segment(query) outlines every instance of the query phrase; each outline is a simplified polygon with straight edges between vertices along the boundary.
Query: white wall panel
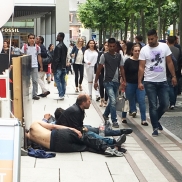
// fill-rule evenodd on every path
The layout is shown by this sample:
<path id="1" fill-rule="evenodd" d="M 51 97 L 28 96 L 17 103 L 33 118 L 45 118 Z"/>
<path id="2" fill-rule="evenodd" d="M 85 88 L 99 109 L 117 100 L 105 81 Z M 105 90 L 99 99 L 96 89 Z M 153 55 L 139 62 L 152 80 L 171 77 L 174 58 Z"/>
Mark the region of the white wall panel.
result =
<path id="1" fill-rule="evenodd" d="M 15 6 L 55 6 L 56 4 L 56 0 L 14 0 L 15 4 Z"/>

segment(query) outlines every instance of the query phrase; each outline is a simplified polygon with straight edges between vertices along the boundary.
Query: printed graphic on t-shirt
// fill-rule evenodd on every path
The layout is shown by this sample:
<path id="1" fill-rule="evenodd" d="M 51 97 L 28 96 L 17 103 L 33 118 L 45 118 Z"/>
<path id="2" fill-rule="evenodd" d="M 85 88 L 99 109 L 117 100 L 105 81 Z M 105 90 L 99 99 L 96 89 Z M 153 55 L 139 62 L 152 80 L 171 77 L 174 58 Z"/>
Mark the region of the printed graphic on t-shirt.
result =
<path id="1" fill-rule="evenodd" d="M 163 72 L 164 70 L 164 68 L 162 62 L 165 60 L 164 57 L 162 53 L 162 51 L 151 51 L 150 57 L 151 55 L 151 61 L 153 64 L 154 65 L 150 66 L 150 71 L 157 72 Z"/>

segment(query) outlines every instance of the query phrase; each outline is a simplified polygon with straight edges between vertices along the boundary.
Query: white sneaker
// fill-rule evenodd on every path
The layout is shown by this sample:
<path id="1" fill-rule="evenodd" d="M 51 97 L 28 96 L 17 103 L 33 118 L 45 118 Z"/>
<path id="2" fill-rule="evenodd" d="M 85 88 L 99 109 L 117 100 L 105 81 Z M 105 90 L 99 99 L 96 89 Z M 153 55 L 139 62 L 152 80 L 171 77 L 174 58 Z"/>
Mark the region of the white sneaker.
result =
<path id="1" fill-rule="evenodd" d="M 65 96 L 61 96 L 63 97 L 59 97 L 59 100 L 64 100 Z"/>
<path id="2" fill-rule="evenodd" d="M 64 95 L 63 97 L 59 97 L 59 96 L 53 99 L 56 100 L 64 100 Z"/>

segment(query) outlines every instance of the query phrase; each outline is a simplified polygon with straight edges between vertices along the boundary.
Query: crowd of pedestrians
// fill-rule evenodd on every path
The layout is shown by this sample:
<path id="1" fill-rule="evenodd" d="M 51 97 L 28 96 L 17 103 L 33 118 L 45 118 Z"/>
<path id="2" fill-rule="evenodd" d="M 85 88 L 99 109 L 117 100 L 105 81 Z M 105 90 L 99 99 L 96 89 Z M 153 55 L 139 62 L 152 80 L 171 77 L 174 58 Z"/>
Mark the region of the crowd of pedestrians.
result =
<path id="1" fill-rule="evenodd" d="M 83 91 L 82 83 L 84 76 L 84 70 L 86 73 L 86 78 L 88 82 L 88 94 L 91 100 L 93 99 L 93 88 L 95 88 L 96 101 L 100 101 L 100 107 L 106 107 L 103 116 L 106 126 L 108 123 L 110 114 L 113 128 L 119 128 L 119 125 L 117 121 L 116 104 L 118 93 L 124 92 L 127 99 L 128 99 L 130 108 L 129 115 L 136 118 L 137 112 L 136 104 L 138 103 L 141 117 L 141 125 L 148 126 L 146 115 L 146 107 L 145 98 L 148 97 L 149 105 L 149 114 L 153 129 L 152 136 L 158 136 L 158 130 L 163 130 L 159 120 L 167 109 L 175 109 L 176 100 L 178 94 L 181 94 L 181 86 L 179 81 L 181 77 L 182 55 L 180 46 L 177 42 L 177 36 L 169 36 L 166 42 L 165 41 L 159 42 L 156 31 L 152 29 L 147 34 L 148 40 L 148 44 L 143 43 L 141 34 L 135 37 L 135 42 L 130 42 L 123 40 L 117 42 L 114 38 L 110 38 L 103 44 L 103 48 L 99 51 L 94 40 L 89 40 L 86 44 L 83 38 L 78 38 L 75 46 L 72 42 L 68 49 L 64 43 L 65 34 L 61 32 L 57 35 L 57 41 L 59 42 L 54 49 L 54 44 L 50 44 L 47 50 L 43 44 L 45 39 L 42 36 L 28 35 L 28 41 L 20 50 L 15 44 L 13 48 L 8 48 L 8 42 L 4 41 L 2 53 L 9 53 L 19 55 L 24 54 L 32 56 L 32 63 L 31 74 L 33 86 L 32 97 L 34 100 L 38 100 L 42 97 L 45 97 L 50 94 L 46 87 L 44 80 L 46 75 L 47 84 L 54 80 L 59 94 L 59 95 L 56 99 L 64 100 L 66 91 L 66 85 L 65 76 L 73 69 L 75 78 L 75 92 L 78 93 Z M 127 112 L 122 112 L 122 123 L 127 123 Z M 48 57 L 48 52 L 51 57 L 51 63 L 45 65 L 43 60 Z M 42 93 L 38 95 L 38 84 L 41 86 Z"/>

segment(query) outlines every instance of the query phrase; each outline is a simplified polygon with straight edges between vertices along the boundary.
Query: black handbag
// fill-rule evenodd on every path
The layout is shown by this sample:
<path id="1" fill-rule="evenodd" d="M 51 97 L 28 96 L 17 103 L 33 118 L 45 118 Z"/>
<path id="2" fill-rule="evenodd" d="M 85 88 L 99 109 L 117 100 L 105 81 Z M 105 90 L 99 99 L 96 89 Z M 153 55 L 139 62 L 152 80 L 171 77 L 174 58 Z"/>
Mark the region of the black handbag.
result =
<path id="1" fill-rule="evenodd" d="M 42 61 L 43 65 L 47 65 L 52 63 L 53 59 L 52 55 L 48 52 L 47 53 L 47 57 L 46 58 L 42 58 Z"/>

